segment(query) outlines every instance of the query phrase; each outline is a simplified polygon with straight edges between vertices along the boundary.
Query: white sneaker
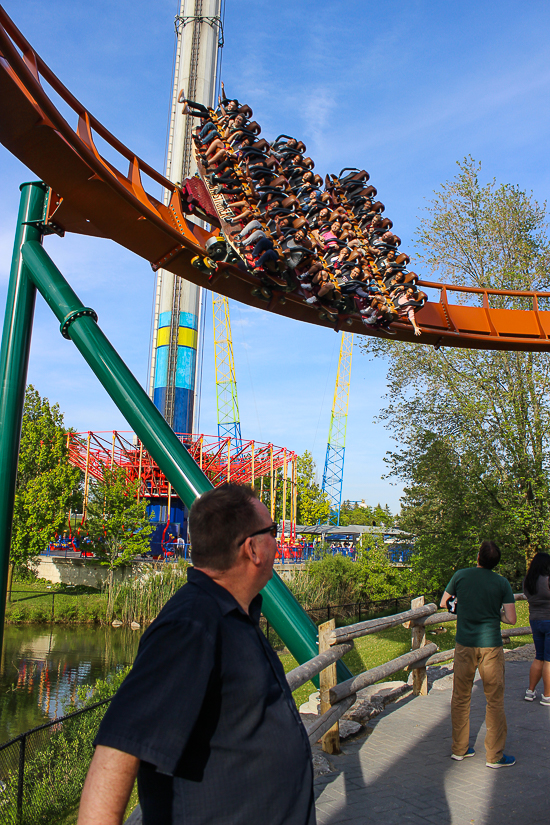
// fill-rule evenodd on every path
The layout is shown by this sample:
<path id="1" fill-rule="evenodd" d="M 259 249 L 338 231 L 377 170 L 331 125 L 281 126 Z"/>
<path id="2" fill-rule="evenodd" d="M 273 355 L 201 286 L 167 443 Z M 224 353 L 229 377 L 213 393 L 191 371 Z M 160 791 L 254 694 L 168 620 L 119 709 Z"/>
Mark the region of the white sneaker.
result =
<path id="1" fill-rule="evenodd" d="M 531 702 L 535 700 L 537 696 L 537 694 L 536 690 L 533 690 L 527 689 L 525 693 L 524 699 L 527 701 Z"/>

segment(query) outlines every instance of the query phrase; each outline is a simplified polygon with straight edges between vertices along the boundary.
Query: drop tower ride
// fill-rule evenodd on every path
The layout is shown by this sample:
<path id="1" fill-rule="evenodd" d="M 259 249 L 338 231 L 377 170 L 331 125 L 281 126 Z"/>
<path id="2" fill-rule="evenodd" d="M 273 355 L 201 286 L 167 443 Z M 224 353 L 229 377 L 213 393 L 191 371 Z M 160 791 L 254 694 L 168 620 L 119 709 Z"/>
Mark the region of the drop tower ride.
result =
<path id="1" fill-rule="evenodd" d="M 197 385 L 198 345 L 200 322 L 201 288 L 163 269 L 159 269 L 157 275 L 150 371 L 149 394 L 167 422 L 176 433 L 192 433 L 197 429 L 195 424 Z M 208 106 L 214 107 L 219 50 L 223 44 L 221 12 L 222 0 L 181 0 L 180 13 L 175 19 L 176 37 L 176 50 L 166 169 L 166 177 L 176 184 L 194 175 L 196 169 L 192 149 L 193 118 L 183 116 L 178 98 L 182 89 L 185 97 Z M 169 204 L 169 192 L 164 191 L 165 204 Z"/>

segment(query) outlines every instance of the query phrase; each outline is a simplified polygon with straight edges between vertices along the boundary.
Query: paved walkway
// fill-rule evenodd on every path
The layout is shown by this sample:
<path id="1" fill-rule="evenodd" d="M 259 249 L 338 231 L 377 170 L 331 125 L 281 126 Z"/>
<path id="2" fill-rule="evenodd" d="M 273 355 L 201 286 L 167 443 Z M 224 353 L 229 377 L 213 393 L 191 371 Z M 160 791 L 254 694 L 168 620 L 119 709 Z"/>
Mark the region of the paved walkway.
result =
<path id="1" fill-rule="evenodd" d="M 548 783 L 550 776 L 550 708 L 523 701 L 530 662 L 508 661 L 506 665 L 506 707 L 508 730 L 506 752 L 516 757 L 516 766 L 493 771 L 485 766 L 484 735 L 485 702 L 481 682 L 477 680 L 473 688 L 470 739 L 476 750 L 476 757 L 459 762 L 450 759 L 451 747 L 450 711 L 451 690 L 431 690 L 427 697 L 406 697 L 391 705 L 369 723 L 370 735 L 343 744 L 343 754 L 327 757 L 335 772 L 315 779 L 318 825 L 360 825 L 508 825 L 548 823 Z"/>

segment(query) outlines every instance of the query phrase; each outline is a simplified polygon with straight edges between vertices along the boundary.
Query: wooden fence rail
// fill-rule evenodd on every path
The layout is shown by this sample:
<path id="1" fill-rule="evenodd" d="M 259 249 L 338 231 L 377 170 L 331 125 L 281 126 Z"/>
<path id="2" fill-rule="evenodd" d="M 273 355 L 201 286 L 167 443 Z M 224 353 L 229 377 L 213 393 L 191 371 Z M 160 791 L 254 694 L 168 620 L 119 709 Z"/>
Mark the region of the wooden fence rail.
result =
<path id="1" fill-rule="evenodd" d="M 333 726 L 338 722 L 340 718 L 356 701 L 356 694 L 345 697 L 341 702 L 335 704 L 327 711 L 307 727 L 308 738 L 311 744 L 313 744 L 328 733 Z"/>
<path id="2" fill-rule="evenodd" d="M 445 612 L 447 613 L 436 613 L 419 619 L 415 619 L 414 622 L 416 625 L 425 627 L 431 625 L 437 624 L 438 625 L 443 623 L 454 622 L 457 618 L 456 614 Z"/>
<path id="3" fill-rule="evenodd" d="M 431 655 L 437 651 L 437 645 L 433 643 L 429 643 L 424 647 L 414 650 L 342 682 L 336 685 L 331 689 L 330 694 L 331 700 L 333 704 L 348 696 L 385 678 L 408 666 L 425 660 L 427 656 Z"/>
<path id="4" fill-rule="evenodd" d="M 501 631 L 501 635 L 504 637 L 518 636 L 527 635 L 531 635 L 532 631 L 531 627 L 523 627 L 519 628 L 503 628 Z"/>
<path id="5" fill-rule="evenodd" d="M 437 664 L 448 661 L 454 658 L 455 648 L 444 650 L 445 651 L 440 651 L 428 657 L 425 663 L 425 667 Z"/>
<path id="6" fill-rule="evenodd" d="M 326 623 L 321 627 L 323 639 L 320 654 L 286 674 L 292 692 L 321 673 L 322 689 L 322 713 L 307 729 L 309 740 L 313 743 L 322 738 L 323 749 L 330 753 L 338 752 L 338 720 L 356 701 L 357 692 L 403 669 L 413 671 L 413 693 L 417 695 L 427 693 L 426 667 L 454 659 L 455 648 L 438 652 L 436 643 L 426 641 L 425 627 L 457 621 L 456 613 L 438 613 L 436 604 L 423 604 L 424 597 L 419 597 L 411 602 L 411 609 L 394 615 L 357 623 L 340 628 L 334 628 L 334 623 Z M 394 627 L 401 624 L 411 629 L 411 651 L 385 663 L 337 684 L 335 663 L 354 648 L 353 639 Z M 516 628 L 502 628 L 501 633 L 506 640 L 512 637 L 532 634 L 530 627 Z M 522 594 L 514 594 L 515 600 L 522 600 L 526 597 Z"/>
<path id="7" fill-rule="evenodd" d="M 332 633 L 332 644 L 337 644 L 387 629 L 404 623 L 410 620 L 416 620 L 429 615 L 436 613 L 438 607 L 434 604 L 429 604 L 421 607 L 386 617 L 382 617 L 358 623 L 335 629 Z"/>
<path id="8" fill-rule="evenodd" d="M 353 642 L 336 645 L 286 674 L 287 680 L 292 692 L 312 679 L 328 666 L 334 663 L 354 648 Z"/>

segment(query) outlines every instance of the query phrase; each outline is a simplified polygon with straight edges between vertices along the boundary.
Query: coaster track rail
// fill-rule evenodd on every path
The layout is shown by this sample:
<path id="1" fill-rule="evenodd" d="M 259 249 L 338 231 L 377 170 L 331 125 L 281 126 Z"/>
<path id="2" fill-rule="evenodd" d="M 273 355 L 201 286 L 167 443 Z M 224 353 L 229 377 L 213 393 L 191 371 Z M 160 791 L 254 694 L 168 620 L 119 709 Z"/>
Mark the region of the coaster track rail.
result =
<path id="1" fill-rule="evenodd" d="M 220 263 L 209 274 L 190 266 L 194 255 L 206 256 L 205 243 L 217 233 L 206 231 L 188 219 L 191 213 L 217 226 L 220 219 L 203 185 L 194 178 L 179 187 L 160 174 L 117 139 L 69 91 L 34 50 L 0 6 L 0 142 L 52 188 L 45 220 L 48 231 L 67 231 L 109 238 L 149 261 L 154 271 L 161 266 L 195 283 L 252 306 L 298 320 L 338 330 L 343 329 L 362 335 L 387 336 L 382 330 L 368 330 L 356 314 L 340 315 L 335 322 L 320 319 L 316 310 L 298 294 L 275 291 L 268 304 L 251 293 L 258 288 L 258 278 L 230 263 Z M 550 297 L 550 292 L 502 290 L 420 281 L 419 286 L 432 288 L 440 292 L 440 302 L 428 301 L 416 315 L 423 334 L 415 339 L 410 324 L 397 321 L 391 325 L 392 337 L 401 341 L 476 349 L 543 351 L 550 350 L 550 312 L 539 308 L 538 299 Z M 101 156 L 94 142 L 94 132 L 130 164 L 127 175 Z M 40 80 L 44 80 L 79 117 L 76 131 L 69 125 L 48 95 Z M 532 298 L 531 308 L 493 308 L 488 300 L 491 295 L 504 296 L 514 303 L 519 299 Z M 168 206 L 147 193 L 142 182 L 143 174 L 170 193 Z M 449 303 L 449 293 L 472 293 L 482 296 L 482 306 Z"/>

